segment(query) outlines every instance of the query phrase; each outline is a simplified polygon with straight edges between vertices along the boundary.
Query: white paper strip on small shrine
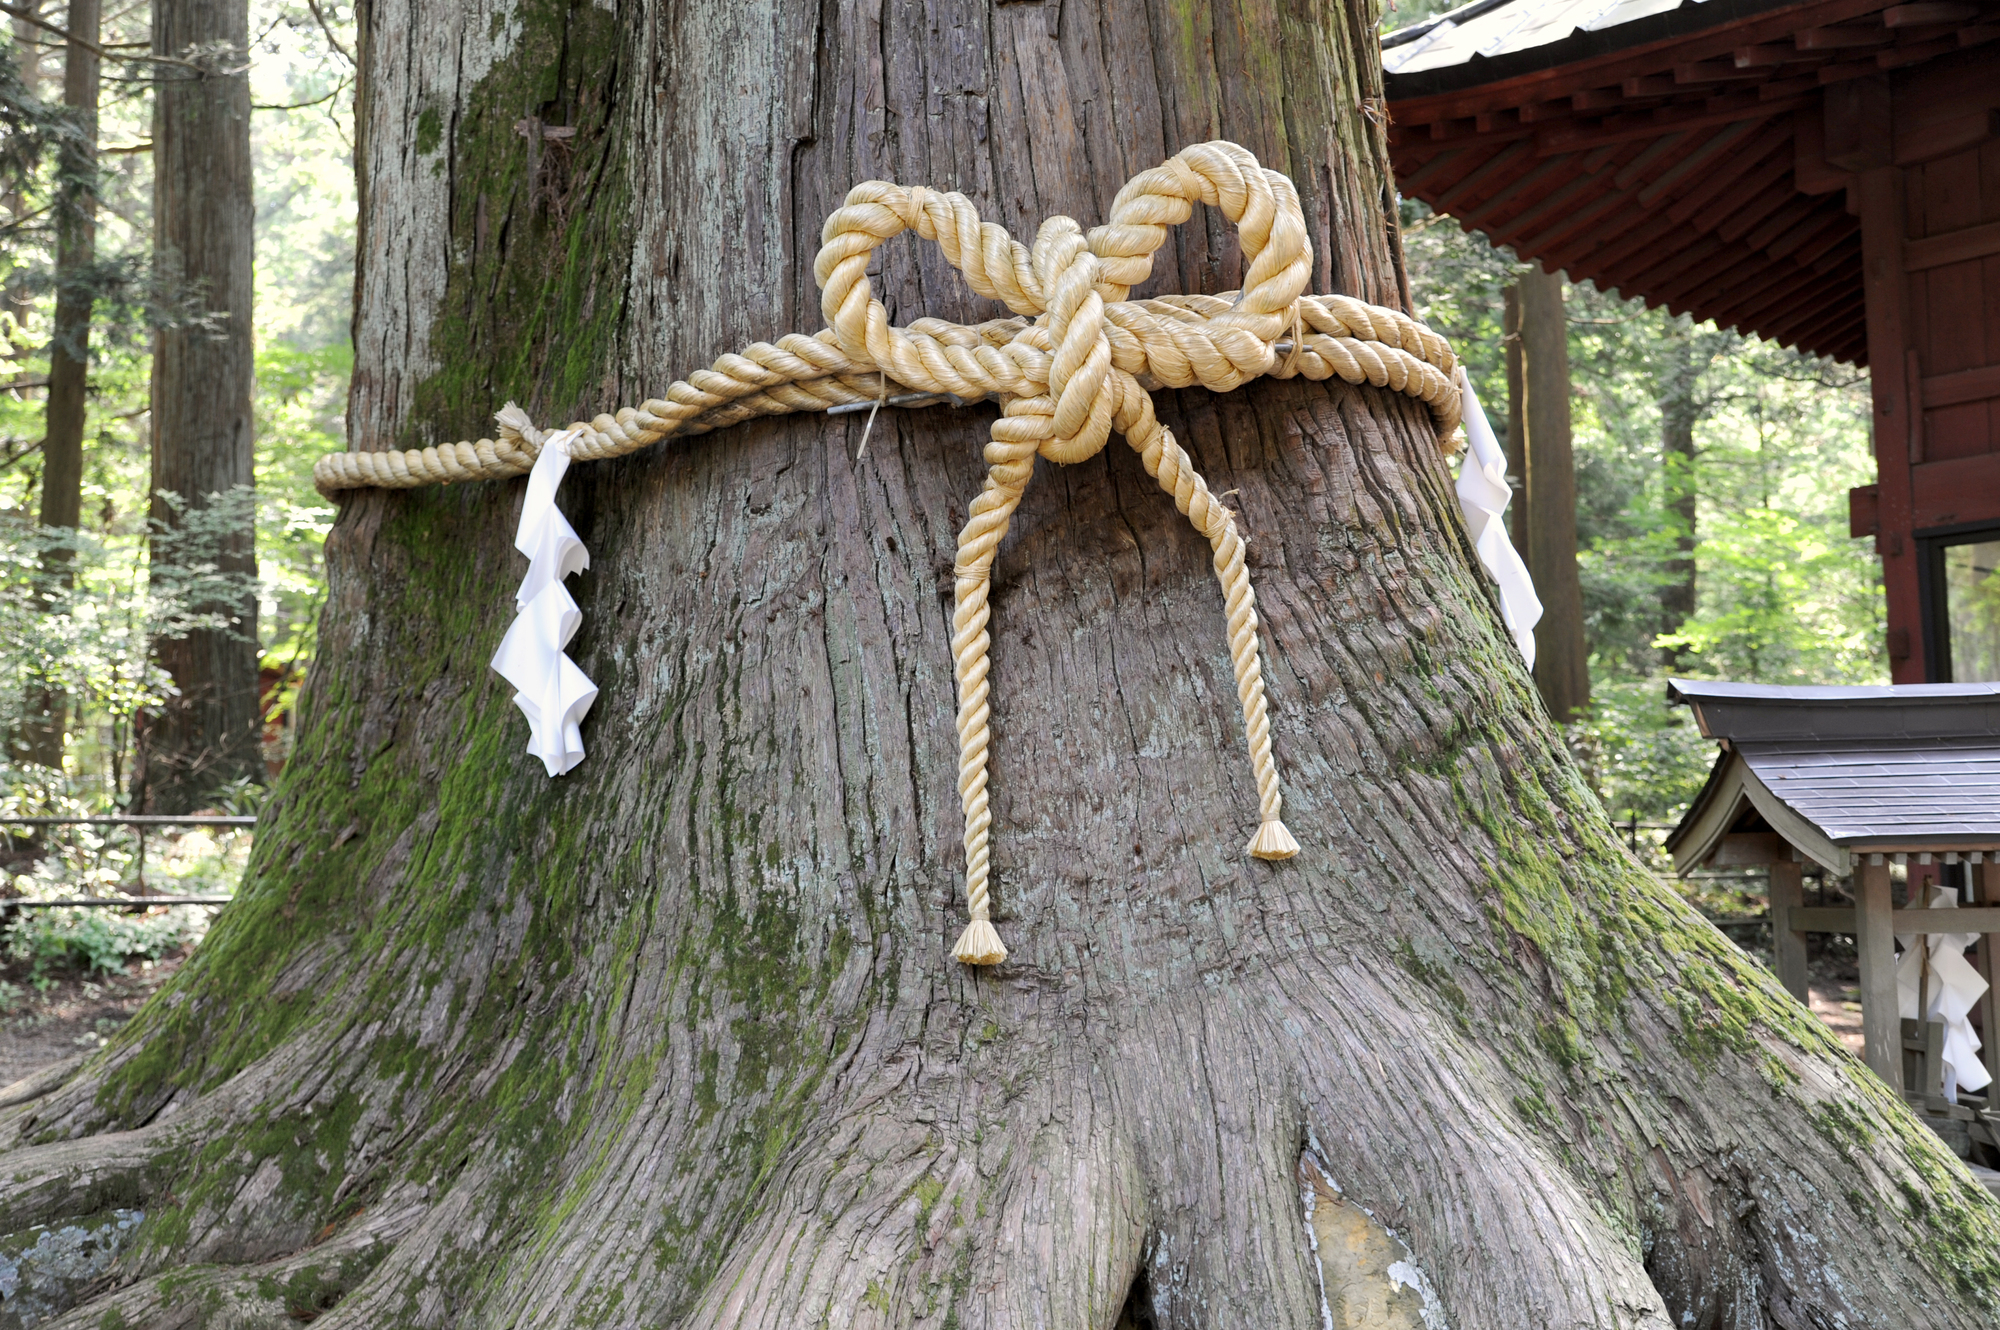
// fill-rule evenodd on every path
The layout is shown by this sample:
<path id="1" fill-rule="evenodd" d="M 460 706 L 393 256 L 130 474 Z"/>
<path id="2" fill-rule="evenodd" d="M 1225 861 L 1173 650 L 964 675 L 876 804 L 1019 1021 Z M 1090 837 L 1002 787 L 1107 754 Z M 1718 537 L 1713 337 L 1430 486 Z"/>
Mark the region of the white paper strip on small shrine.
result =
<path id="1" fill-rule="evenodd" d="M 1904 949 L 1897 968 L 1900 1018 L 1910 1020 L 1940 1020 L 1944 1027 L 1944 1097 L 1956 1103 L 1958 1090 L 1977 1091 L 1984 1089 L 1992 1080 L 1979 1055 L 1981 1041 L 1970 1025 L 1969 1013 L 1987 991 L 1988 983 L 1962 954 L 1979 939 L 1975 932 L 1921 934 L 1929 947 L 1918 947 L 1919 934 L 1897 934 L 1896 941 Z M 1930 908 L 1940 910 L 1956 909 L 1956 892 L 1934 887 Z M 1920 987 L 1925 991 L 1927 1011 L 1919 1017 Z M 1929 951 L 1927 974 L 1924 951 Z"/>
<path id="2" fill-rule="evenodd" d="M 566 577 L 589 567 L 589 552 L 554 503 L 556 491 L 570 463 L 569 446 L 573 430 L 548 436 L 530 473 L 515 545 L 531 562 L 516 596 L 517 615 L 492 660 L 492 667 L 517 689 L 513 700 L 530 722 L 529 752 L 543 761 L 551 778 L 573 769 L 585 756 L 579 726 L 598 693 L 596 686 L 563 651 L 580 623 L 580 611 L 562 583 Z"/>
<path id="3" fill-rule="evenodd" d="M 1516 641 L 1530 670 L 1537 655 L 1533 629 L 1544 613 L 1525 564 L 1511 542 L 1502 516 L 1513 496 L 1506 476 L 1506 460 L 1462 365 L 1456 373 L 1462 396 L 1462 418 L 1469 449 L 1461 464 L 1456 490 L 1478 557 L 1497 584 L 1503 621 Z"/>

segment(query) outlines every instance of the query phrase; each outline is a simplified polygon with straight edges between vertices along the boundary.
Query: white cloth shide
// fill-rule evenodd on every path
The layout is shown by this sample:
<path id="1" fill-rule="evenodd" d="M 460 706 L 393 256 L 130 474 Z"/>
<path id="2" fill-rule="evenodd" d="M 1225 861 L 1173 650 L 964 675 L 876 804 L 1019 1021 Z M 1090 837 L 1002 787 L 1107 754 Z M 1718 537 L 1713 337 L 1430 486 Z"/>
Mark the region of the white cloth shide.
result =
<path id="1" fill-rule="evenodd" d="M 517 615 L 490 663 L 517 690 L 513 700 L 530 722 L 529 752 L 543 761 L 551 777 L 571 771 L 585 756 L 579 728 L 599 689 L 563 651 L 581 623 L 580 610 L 563 585 L 565 577 L 589 568 L 589 552 L 556 506 L 554 496 L 570 462 L 569 445 L 576 431 L 565 431 L 547 437 L 531 471 L 515 543 L 531 564 L 516 595 Z"/>
<path id="2" fill-rule="evenodd" d="M 1462 398 L 1462 420 L 1469 445 L 1455 487 L 1480 562 L 1497 583 L 1503 621 L 1532 671 L 1537 652 L 1533 630 L 1544 612 L 1523 559 L 1510 541 L 1502 515 L 1513 497 L 1506 475 L 1506 460 L 1462 365 L 1456 375 Z"/>
<path id="3" fill-rule="evenodd" d="M 1963 955 L 1979 938 L 1972 932 L 1940 933 L 1896 935 L 1896 942 L 1904 950 L 1896 966 L 1900 1017 L 1907 1020 L 1938 1020 L 1943 1023 L 1944 1098 L 1956 1103 L 1959 1089 L 1974 1092 L 1984 1089 L 1992 1079 L 1978 1056 L 1982 1041 L 1970 1026 L 1969 1013 L 1987 991 L 1988 983 Z M 1935 888 L 1928 906 L 1934 910 L 1957 908 L 1956 894 L 1949 889 Z M 1917 946 L 1920 935 L 1927 946 Z M 1920 1017 L 1920 1006 L 1927 1008 Z"/>

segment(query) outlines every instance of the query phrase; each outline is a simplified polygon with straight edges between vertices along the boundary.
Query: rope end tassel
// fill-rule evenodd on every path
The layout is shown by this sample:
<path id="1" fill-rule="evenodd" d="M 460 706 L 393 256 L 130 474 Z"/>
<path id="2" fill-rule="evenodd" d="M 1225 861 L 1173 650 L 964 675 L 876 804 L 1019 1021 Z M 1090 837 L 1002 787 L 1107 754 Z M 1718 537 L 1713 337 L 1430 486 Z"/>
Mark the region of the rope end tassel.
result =
<path id="1" fill-rule="evenodd" d="M 1212 549 L 1214 572 L 1225 597 L 1229 649 L 1258 793 L 1260 824 L 1247 853 L 1261 860 L 1291 859 L 1300 848 L 1284 824 L 1260 662 L 1259 623 L 1237 524 L 1154 413 L 1151 388 L 1231 390 L 1259 377 L 1337 379 L 1405 394 L 1429 405 L 1442 442 L 1456 436 L 1462 404 L 1455 357 L 1445 340 L 1404 313 L 1339 295 L 1305 295 L 1313 252 L 1295 184 L 1232 142 L 1201 143 L 1134 177 L 1116 195 L 1107 224 L 1086 231 L 1070 217 L 1051 217 L 1025 246 L 958 194 L 877 181 L 859 184 L 826 222 L 815 267 L 827 328 L 753 344 L 670 386 L 664 396 L 571 426 L 563 448 L 579 462 L 616 457 L 664 440 L 787 412 L 870 410 L 870 423 L 882 404 L 998 400 L 1002 410 L 984 452 L 989 474 L 959 538 L 951 648 L 957 692 L 968 923 L 952 954 L 967 965 L 997 965 L 1008 955 L 989 917 L 990 577 L 995 554 L 1040 457 L 1061 466 L 1093 458 L 1117 431 L 1140 456 L 1145 469 Z M 357 451 L 321 458 L 314 473 L 322 493 L 362 487 L 394 488 L 528 473 L 548 438 L 512 402 L 499 414 L 500 438 L 397 451 Z M 867 271 L 873 250 L 906 230 L 936 244 L 976 294 L 1005 304 L 1015 316 L 966 327 L 927 317 L 898 328 L 872 291 Z M 1189 221 L 1196 203 L 1218 208 L 1238 232 L 1245 275 L 1241 292 L 1132 300 L 1172 227 Z"/>
<path id="2" fill-rule="evenodd" d="M 995 929 L 986 918 L 971 920 L 961 935 L 953 951 L 954 958 L 965 964 L 975 966 L 993 966 L 1005 961 L 1008 954 Z"/>
<path id="3" fill-rule="evenodd" d="M 1269 861 L 1280 861 L 1289 859 L 1299 854 L 1300 846 L 1282 822 L 1274 819 L 1263 822 L 1247 848 L 1249 854 L 1257 859 Z"/>

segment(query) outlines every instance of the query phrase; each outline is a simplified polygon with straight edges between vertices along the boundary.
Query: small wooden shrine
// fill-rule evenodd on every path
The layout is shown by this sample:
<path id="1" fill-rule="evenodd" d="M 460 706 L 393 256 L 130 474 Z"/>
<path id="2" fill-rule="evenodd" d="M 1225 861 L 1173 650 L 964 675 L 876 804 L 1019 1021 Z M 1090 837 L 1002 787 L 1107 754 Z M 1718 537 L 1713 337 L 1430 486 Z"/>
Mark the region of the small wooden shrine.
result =
<path id="1" fill-rule="evenodd" d="M 1885 1080 L 1932 1112 L 1975 1121 L 1987 1143 L 2000 1152 L 1999 1117 L 1950 1103 L 1945 1073 L 1951 1013 L 1929 1019 L 1953 977 L 1945 968 L 1968 963 L 1985 987 L 1969 984 L 1971 1028 L 1985 1072 L 2000 1084 L 2000 994 L 1994 986 L 2000 926 L 2000 684 L 1851 687 L 1779 687 L 1675 680 L 1669 683 L 1668 700 L 1690 706 L 1701 731 L 1722 749 L 1703 791 L 1666 842 L 1678 872 L 1713 866 L 1759 865 L 1768 868 L 1775 967 L 1782 984 L 1802 1001 L 1808 1000 L 1806 936 L 1813 933 L 1853 934 L 1858 954 L 1865 1062 Z M 1803 877 L 1810 870 L 1847 894 L 1854 906 L 1808 906 Z M 1932 958 L 1931 937 L 1976 934 L 1971 957 Z M 1896 952 L 1899 936 L 1906 941 L 1901 975 Z M 1902 1009 L 1913 1005 L 1921 1019 L 1903 1019 Z"/>
<path id="2" fill-rule="evenodd" d="M 1477 0 L 1382 39 L 1392 152 L 1400 188 L 1524 257 L 1647 302 L 1871 369 L 1878 482 L 1851 492 L 1851 532 L 1874 539 L 1885 569 L 1888 655 L 1896 683 L 2000 679 L 2000 118 L 2000 4 L 1959 0 L 1884 5 L 1880 0 Z"/>

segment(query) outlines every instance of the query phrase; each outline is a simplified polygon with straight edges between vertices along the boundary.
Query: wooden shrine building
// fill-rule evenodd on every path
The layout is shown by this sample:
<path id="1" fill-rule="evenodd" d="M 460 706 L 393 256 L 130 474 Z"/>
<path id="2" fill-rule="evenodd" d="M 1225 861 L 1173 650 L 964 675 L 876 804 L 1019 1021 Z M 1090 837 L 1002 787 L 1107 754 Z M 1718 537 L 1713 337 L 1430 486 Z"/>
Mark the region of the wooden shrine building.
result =
<path id="1" fill-rule="evenodd" d="M 1383 37 L 1392 152 L 1401 190 L 1549 269 L 1808 352 L 1870 367 L 1878 481 L 1851 494 L 1852 532 L 1874 538 L 1886 572 L 1888 653 L 1896 683 L 2000 680 L 2000 272 L 2000 0 L 1936 0 L 1885 6 L 1880 0 L 1480 0 Z"/>
<path id="2" fill-rule="evenodd" d="M 1681 873 L 1703 866 L 1766 866 L 1769 872 L 1774 961 L 1779 980 L 1801 1001 L 1807 1001 L 1806 934 L 1816 932 L 1853 934 L 1858 955 L 1865 1061 L 1892 1086 L 1935 1100 L 1935 1086 L 1918 1084 L 1906 1071 L 1902 1020 L 1895 938 L 1947 934 L 1979 934 L 1973 964 L 1987 984 L 1971 1021 L 1981 1029 L 1983 1065 L 2000 1085 L 2000 994 L 1995 943 L 2000 943 L 2000 684 L 1858 687 L 1783 687 L 1672 680 L 1667 698 L 1691 707 L 1700 730 L 1723 748 L 1709 779 L 1666 845 Z M 1806 906 L 1802 882 L 1807 869 L 1851 880 L 1855 907 Z M 1937 885 L 1957 892 L 1960 908 L 1926 908 Z M 1902 907 L 1894 901 L 1893 869 L 1904 876 Z M 2000 1115 L 1979 1114 L 1982 1130 L 1993 1132 Z"/>

